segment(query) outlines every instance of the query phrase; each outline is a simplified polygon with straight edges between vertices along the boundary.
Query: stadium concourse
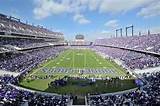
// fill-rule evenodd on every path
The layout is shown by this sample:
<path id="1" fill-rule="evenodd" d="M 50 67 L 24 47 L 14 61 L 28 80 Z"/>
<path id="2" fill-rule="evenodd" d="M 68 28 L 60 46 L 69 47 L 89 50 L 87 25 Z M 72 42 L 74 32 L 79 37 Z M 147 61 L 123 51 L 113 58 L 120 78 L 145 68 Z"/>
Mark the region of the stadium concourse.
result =
<path id="1" fill-rule="evenodd" d="M 143 82 L 143 86 L 141 85 L 134 89 L 121 92 L 112 93 L 106 94 L 90 94 L 86 95 L 85 100 L 85 105 L 97 106 L 120 105 L 146 105 L 151 106 L 160 105 L 160 67 L 160 34 L 154 34 L 138 36 L 106 39 L 98 39 L 93 43 L 87 43 L 87 45 L 82 43 L 77 47 L 74 42 L 74 47 L 71 45 L 68 46 L 64 39 L 63 34 L 58 32 L 54 32 L 47 29 L 39 26 L 35 26 L 23 23 L 19 20 L 11 19 L 14 17 L 9 17 L 0 13 L 0 77 L 0 104 L 3 106 L 61 106 L 72 105 L 73 99 L 72 95 L 64 95 L 52 93 L 47 93 L 30 90 L 23 88 L 17 86 L 22 78 L 28 75 L 33 69 L 38 67 L 44 62 L 48 60 L 57 57 L 61 53 L 71 48 L 81 48 L 81 47 L 90 49 L 98 53 L 103 55 L 104 57 L 109 58 L 114 61 L 118 61 L 122 67 L 126 69 L 131 74 Z M 95 71 L 98 73 L 108 73 L 108 70 L 100 70 L 100 72 L 97 72 L 98 70 Z M 147 71 L 153 68 L 157 70 L 151 71 Z M 86 71 L 93 73 L 93 71 Z M 146 72 L 143 71 L 146 70 Z"/>

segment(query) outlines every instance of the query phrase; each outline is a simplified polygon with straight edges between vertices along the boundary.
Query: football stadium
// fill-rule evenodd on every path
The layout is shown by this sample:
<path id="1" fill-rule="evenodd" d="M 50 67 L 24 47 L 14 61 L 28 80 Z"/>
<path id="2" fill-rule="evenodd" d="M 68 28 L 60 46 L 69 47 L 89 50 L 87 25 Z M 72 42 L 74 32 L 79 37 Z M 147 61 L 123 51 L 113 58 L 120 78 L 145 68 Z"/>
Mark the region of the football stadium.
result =
<path id="1" fill-rule="evenodd" d="M 30 13 L 29 15 L 28 1 L 23 1 L 18 0 L 14 1 L 0 1 L 0 5 L 7 3 L 0 8 L 0 79 L 0 106 L 81 106 L 160 106 L 160 30 L 157 30 L 160 24 L 158 20 L 160 17 L 158 14 L 153 14 L 155 10 L 160 11 L 160 10 L 156 9 L 160 3 L 158 0 L 144 1 L 139 2 L 138 0 L 132 1 L 132 4 L 126 0 L 126 5 L 122 2 L 116 1 L 112 2 L 100 0 L 96 2 L 95 0 L 78 0 L 76 1 L 66 0 L 66 2 L 62 0 L 58 1 L 54 0 L 34 0 L 34 6 L 36 6 L 33 11 L 34 19 Z M 104 19 L 114 18 L 121 19 L 127 24 L 121 23 L 117 20 L 111 20 L 105 23 L 107 30 L 99 34 L 96 30 L 97 28 L 104 29 L 98 26 Z M 135 22 L 136 19 L 131 20 L 129 14 L 138 10 L 141 9 L 134 18 L 137 18 L 137 22 Z M 139 24 L 148 25 L 148 26 L 144 33 L 143 30 L 137 27 Z M 61 30 L 52 29 L 48 27 L 44 27 L 48 25 L 58 26 Z M 86 18 L 82 13 L 84 12 L 86 16 L 94 18 L 92 21 L 86 19 Z M 68 19 L 69 15 L 75 15 L 72 22 Z M 109 12 L 114 11 L 117 13 L 109 14 L 103 12 Z M 15 3 L 21 3 L 21 7 L 17 7 Z M 35 22 L 37 24 L 29 24 L 30 20 Z M 142 15 L 145 15 L 143 19 L 138 20 L 138 17 L 142 17 Z M 13 12 L 15 8 L 19 9 L 18 12 Z M 72 35 L 68 35 L 67 31 L 72 32 Z M 94 23 L 95 19 L 100 19 L 99 21 Z M 95 33 L 89 33 L 91 29 Z M 153 10 L 150 6 L 156 7 Z M 133 8 L 128 8 L 127 4 Z M 85 24 L 94 24 L 98 25 L 87 25 Z M 16 16 L 15 13 L 19 13 L 20 14 Z M 109 5 L 113 5 L 112 9 Z M 10 11 L 10 7 L 14 9 Z M 23 19 L 27 19 L 26 23 Z M 119 13 L 119 16 L 114 15 Z M 97 12 L 98 9 L 101 13 Z M 118 2 L 120 6 L 117 5 Z M 39 23 L 43 25 L 38 25 Z"/>

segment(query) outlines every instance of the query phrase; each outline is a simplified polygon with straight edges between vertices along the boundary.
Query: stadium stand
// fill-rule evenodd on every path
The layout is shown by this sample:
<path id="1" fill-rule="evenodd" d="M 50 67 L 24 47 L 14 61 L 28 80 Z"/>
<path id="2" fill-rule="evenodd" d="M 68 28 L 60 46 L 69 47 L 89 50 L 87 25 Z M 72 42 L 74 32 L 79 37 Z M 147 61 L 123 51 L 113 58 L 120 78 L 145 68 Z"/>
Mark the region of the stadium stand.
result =
<path id="1" fill-rule="evenodd" d="M 124 62 L 123 63 L 123 64 L 133 70 L 136 69 L 143 69 L 149 67 L 155 67 L 160 65 L 160 58 L 158 57 L 153 56 L 140 53 L 139 53 L 132 51 L 125 50 L 116 48 L 104 47 L 99 46 L 95 46 L 94 49 L 95 50 L 98 52 L 102 52 L 103 54 L 108 55 L 108 56 L 113 58 L 114 59 L 118 59 Z"/>
<path id="2" fill-rule="evenodd" d="M 151 34 L 149 35 L 136 36 L 122 37 L 115 38 L 105 39 L 98 39 L 96 40 L 96 44 L 100 45 L 104 45 L 118 47 L 122 47 L 129 48 L 137 50 L 152 51 L 150 52 L 160 53 L 160 42 L 159 44 L 160 38 L 160 34 Z"/>
<path id="3" fill-rule="evenodd" d="M 0 33 L 3 34 L 19 35 L 21 36 L 25 35 L 29 36 L 28 35 L 32 36 L 41 37 L 49 37 L 53 38 L 58 37 L 63 37 L 62 35 L 64 34 L 57 32 L 53 32 L 47 29 L 42 27 L 43 26 L 35 26 L 27 24 L 24 23 L 20 21 L 21 20 L 14 17 L 10 16 L 3 15 L 5 14 L 0 14 Z"/>
<path id="4" fill-rule="evenodd" d="M 153 73 L 147 77 L 145 73 L 142 78 L 146 80 L 148 82 L 147 86 L 146 86 L 142 88 L 138 88 L 137 90 L 126 93 L 110 95 L 95 95 L 93 96 L 89 95 L 88 98 L 88 104 L 92 106 L 108 106 L 121 105 L 130 106 L 137 105 L 142 106 L 147 105 L 152 106 L 156 106 L 160 105 L 160 92 L 159 85 L 160 87 L 160 82 L 159 77 L 160 79 L 160 73 Z"/>
<path id="5" fill-rule="evenodd" d="M 10 84 L 18 85 L 20 79 L 28 74 L 31 70 L 39 65 L 43 62 L 48 60 L 48 59 L 57 57 L 59 54 L 69 48 L 64 42 L 63 34 L 59 32 L 54 32 L 40 26 L 35 26 L 23 23 L 18 19 L 13 17 L 0 14 L 0 70 L 18 73 L 18 76 L 15 77 L 11 75 L 0 75 L 0 105 L 7 106 L 17 106 L 27 104 L 30 106 L 65 106 L 70 104 L 70 96 L 62 95 L 48 95 L 40 93 L 28 91 L 16 88 Z M 137 36 L 116 38 L 104 39 L 97 39 L 92 46 L 92 42 L 78 41 L 70 43 L 72 49 L 81 46 L 80 48 L 90 48 L 95 51 L 109 57 L 113 59 L 117 59 L 123 62 L 123 65 L 132 70 L 139 69 L 143 69 L 151 67 L 156 67 L 160 66 L 160 58 L 155 55 L 151 55 L 143 53 L 136 52 L 133 50 L 139 50 L 148 51 L 160 54 L 160 34 L 152 34 L 150 35 Z M 88 105 L 94 106 L 123 105 L 160 105 L 160 73 L 157 72 L 150 75 L 145 74 L 140 78 L 146 81 L 146 85 L 135 90 L 126 93 L 107 95 L 88 95 L 87 99 Z M 132 49 L 132 51 L 128 50 L 121 49 L 121 47 Z M 105 45 L 105 47 L 99 45 Z M 112 47 L 106 47 L 110 45 Z M 111 48 L 115 46 L 117 48 Z"/>
<path id="6" fill-rule="evenodd" d="M 30 50 L 22 53 L 11 53 L 5 54 L 7 55 L 1 54 L 2 59 L 1 57 L 0 60 L 0 69 L 3 70 L 9 71 L 20 72 L 26 71 L 28 68 L 29 67 L 34 67 L 38 65 L 38 64 L 46 59 L 48 59 L 50 57 L 55 57 L 60 52 L 64 50 L 64 48 L 62 47 L 52 48 L 54 47 L 45 47 L 47 48 L 42 48 Z"/>
<path id="7" fill-rule="evenodd" d="M 7 106 L 18 106 L 23 105 L 25 106 L 26 104 L 30 106 L 66 106 L 70 101 L 69 102 L 69 97 L 61 95 L 59 96 L 55 95 L 51 95 L 41 94 L 39 93 L 26 91 L 18 89 L 7 84 L 10 82 L 15 82 L 15 78 L 14 80 L 13 76 L 5 75 L 4 76 L 0 76 L 0 105 Z"/>
<path id="8" fill-rule="evenodd" d="M 0 76 L 0 105 L 7 106 L 14 106 L 25 105 L 26 104 L 30 106 L 54 106 L 56 105 L 65 106 L 70 102 L 68 97 L 61 95 L 50 95 L 27 91 L 16 88 L 14 86 L 8 85 L 11 83 L 16 85 L 21 77 L 27 75 L 28 72 L 33 68 L 37 66 L 42 62 L 47 60 L 47 59 L 56 57 L 59 53 L 65 50 L 65 47 L 63 47 L 64 43 L 63 34 L 59 32 L 54 32 L 47 29 L 39 26 L 35 26 L 23 23 L 19 19 L 9 16 L 11 17 L 5 16 L 7 15 L 0 14 L 0 67 L 0 71 L 3 70 L 3 74 L 6 71 L 18 73 L 17 77 L 10 75 L 6 75 L 4 74 Z"/>

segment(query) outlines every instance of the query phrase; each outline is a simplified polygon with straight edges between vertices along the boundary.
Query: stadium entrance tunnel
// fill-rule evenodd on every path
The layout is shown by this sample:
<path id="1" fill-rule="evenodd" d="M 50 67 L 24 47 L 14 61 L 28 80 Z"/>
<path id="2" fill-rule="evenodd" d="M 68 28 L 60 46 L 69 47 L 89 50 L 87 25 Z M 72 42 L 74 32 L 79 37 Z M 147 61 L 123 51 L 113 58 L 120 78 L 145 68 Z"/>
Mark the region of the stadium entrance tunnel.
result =
<path id="1" fill-rule="evenodd" d="M 73 96 L 73 105 L 86 105 L 85 101 L 85 97 L 83 96 Z"/>

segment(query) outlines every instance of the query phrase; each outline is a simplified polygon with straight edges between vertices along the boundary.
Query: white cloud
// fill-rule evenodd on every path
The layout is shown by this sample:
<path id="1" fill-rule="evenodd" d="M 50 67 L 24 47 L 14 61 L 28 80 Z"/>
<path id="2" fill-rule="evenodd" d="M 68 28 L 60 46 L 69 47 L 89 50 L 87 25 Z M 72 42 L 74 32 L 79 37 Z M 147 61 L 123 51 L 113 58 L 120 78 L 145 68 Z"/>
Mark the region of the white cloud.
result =
<path id="1" fill-rule="evenodd" d="M 79 23 L 80 24 L 88 24 L 92 21 L 86 19 L 82 14 L 76 14 L 73 18 L 74 21 Z"/>
<path id="2" fill-rule="evenodd" d="M 139 11 L 137 15 L 142 16 L 146 18 L 147 18 L 155 16 L 160 16 L 160 1 L 155 2 L 152 3 L 148 6 L 143 8 Z"/>
<path id="3" fill-rule="evenodd" d="M 118 20 L 109 20 L 109 21 L 105 23 L 105 25 L 107 28 L 114 29 L 117 27 L 118 27 Z"/>
<path id="4" fill-rule="evenodd" d="M 36 7 L 33 12 L 34 12 L 36 19 L 42 19 L 47 17 L 51 15 L 52 14 L 60 14 L 68 11 L 69 7 L 68 9 L 67 5 L 61 3 L 55 2 L 52 0 L 35 0 Z"/>
<path id="5" fill-rule="evenodd" d="M 36 19 L 43 19 L 49 16 L 53 15 L 57 15 L 66 13 L 69 14 L 73 14 L 73 16 L 74 16 L 79 13 L 83 14 L 84 12 L 89 11 L 97 11 L 100 13 L 122 13 L 127 12 L 131 10 L 139 8 L 142 9 L 139 13 L 140 17 L 141 16 L 148 14 L 154 16 L 155 16 L 155 14 L 151 14 L 151 12 L 155 13 L 156 10 L 160 10 L 159 9 L 158 3 L 156 7 L 152 8 L 151 7 L 147 8 L 146 6 L 159 0 L 34 0 L 35 7 L 33 11 Z M 89 23 L 89 20 L 83 19 L 78 23 Z M 146 11 L 148 10 L 152 11 L 149 13 Z"/>
<path id="6" fill-rule="evenodd" d="M 52 0 L 35 0 L 36 7 L 34 8 L 34 12 L 33 10 L 36 19 L 43 19 L 53 14 L 54 15 L 58 15 L 64 13 L 66 13 L 75 14 L 73 18 L 74 20 L 75 21 L 79 23 L 80 24 L 86 24 L 90 23 L 90 20 L 86 19 L 82 14 L 77 14 L 80 12 L 86 9 L 87 8 L 86 4 L 88 4 L 88 0 L 78 0 L 74 1 L 70 0 L 58 0 L 60 1 Z"/>
<path id="7" fill-rule="evenodd" d="M 100 4 L 102 1 L 103 0 L 89 0 L 88 5 L 89 10 L 93 11 L 94 10 L 98 9 Z"/>
<path id="8" fill-rule="evenodd" d="M 99 11 L 102 12 L 116 13 L 119 12 L 126 12 L 130 10 L 145 6 L 146 5 L 152 2 L 152 1 L 156 1 L 154 0 L 102 0 L 102 1 L 100 5 Z"/>

